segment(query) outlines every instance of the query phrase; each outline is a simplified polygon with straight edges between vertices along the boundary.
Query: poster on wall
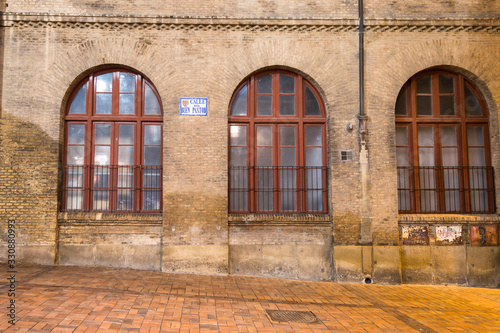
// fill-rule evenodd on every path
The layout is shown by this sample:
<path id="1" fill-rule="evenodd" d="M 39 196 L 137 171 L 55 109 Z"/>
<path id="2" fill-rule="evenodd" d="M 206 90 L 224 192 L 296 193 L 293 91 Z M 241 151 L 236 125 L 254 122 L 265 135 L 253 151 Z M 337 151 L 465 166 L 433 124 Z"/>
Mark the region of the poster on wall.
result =
<path id="1" fill-rule="evenodd" d="M 207 116 L 208 112 L 208 98 L 180 98 L 180 116 Z"/>

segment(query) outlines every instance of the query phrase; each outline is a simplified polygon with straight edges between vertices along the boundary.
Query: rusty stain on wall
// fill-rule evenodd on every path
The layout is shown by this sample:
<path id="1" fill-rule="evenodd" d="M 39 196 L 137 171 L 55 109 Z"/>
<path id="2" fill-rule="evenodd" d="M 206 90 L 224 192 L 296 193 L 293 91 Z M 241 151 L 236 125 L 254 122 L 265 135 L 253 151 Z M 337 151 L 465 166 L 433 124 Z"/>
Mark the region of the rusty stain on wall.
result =
<path id="1" fill-rule="evenodd" d="M 401 226 L 401 234 L 403 245 L 429 245 L 429 237 L 428 226 Z"/>
<path id="2" fill-rule="evenodd" d="M 481 225 L 479 226 L 471 226 L 471 246 L 498 246 L 498 233 L 496 225 Z"/>
<path id="3" fill-rule="evenodd" d="M 462 238 L 462 226 L 436 226 L 436 245 L 460 245 L 463 243 Z"/>

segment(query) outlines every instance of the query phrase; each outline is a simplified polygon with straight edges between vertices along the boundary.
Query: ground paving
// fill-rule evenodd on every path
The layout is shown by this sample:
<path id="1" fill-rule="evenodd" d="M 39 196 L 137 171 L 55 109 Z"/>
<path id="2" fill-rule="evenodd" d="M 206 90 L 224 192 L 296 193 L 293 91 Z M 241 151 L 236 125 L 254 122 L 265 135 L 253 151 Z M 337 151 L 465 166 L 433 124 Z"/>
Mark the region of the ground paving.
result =
<path id="1" fill-rule="evenodd" d="M 500 332 L 500 289 L 494 289 L 446 286 L 400 285 L 393 286 L 304 281 L 244 276 L 219 276 L 176 274 L 139 270 L 73 266 L 18 266 L 15 275 L 15 325 L 9 324 L 8 307 L 11 299 L 8 295 L 10 273 L 6 267 L 1 273 L 0 331 L 11 332 L 260 332 Z M 275 318 L 280 314 L 286 317 Z"/>

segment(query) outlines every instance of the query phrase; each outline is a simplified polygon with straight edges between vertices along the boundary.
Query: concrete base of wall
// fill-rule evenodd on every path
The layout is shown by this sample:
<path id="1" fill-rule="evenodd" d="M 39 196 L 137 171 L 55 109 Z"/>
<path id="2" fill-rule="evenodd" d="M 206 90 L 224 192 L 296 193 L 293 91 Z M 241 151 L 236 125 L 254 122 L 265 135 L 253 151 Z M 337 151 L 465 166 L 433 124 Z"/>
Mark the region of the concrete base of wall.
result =
<path id="1" fill-rule="evenodd" d="M 200 274 L 208 274 L 215 275 L 228 273 L 228 259 L 227 261 L 228 251 L 227 245 L 164 245 L 162 255 L 162 271 L 167 272 L 189 273 Z"/>
<path id="2" fill-rule="evenodd" d="M 55 261 L 55 245 L 22 245 L 16 244 L 15 251 L 15 257 L 16 263 L 34 264 L 45 265 L 53 265 Z M 8 249 L 7 245 L 3 245 L 5 246 L 0 246 L 0 262 L 8 262 Z"/>

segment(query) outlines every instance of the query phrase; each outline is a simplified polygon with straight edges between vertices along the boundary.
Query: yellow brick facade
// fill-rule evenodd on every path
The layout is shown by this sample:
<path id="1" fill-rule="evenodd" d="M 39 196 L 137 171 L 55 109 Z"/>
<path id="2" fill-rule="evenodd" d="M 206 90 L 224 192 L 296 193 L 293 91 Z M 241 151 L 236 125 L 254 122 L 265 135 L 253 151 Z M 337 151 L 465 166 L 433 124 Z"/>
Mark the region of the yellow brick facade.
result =
<path id="1" fill-rule="evenodd" d="M 492 286 L 500 281 L 500 246 L 472 247 L 468 237 L 471 225 L 495 225 L 500 230 L 498 215 L 398 215 L 394 109 L 399 90 L 411 76 L 430 68 L 447 69 L 466 76 L 484 95 L 490 116 L 491 155 L 493 168 L 500 168 L 498 105 L 500 101 L 500 3 L 496 1 L 390 1 L 364 0 L 364 113 L 366 117 L 366 145 L 362 147 L 359 134 L 359 31 L 358 0 L 227 1 L 141 1 L 13 0 L 0 2 L 0 126 L 0 260 L 7 260 L 7 219 L 17 220 L 17 259 L 26 262 L 127 267 L 205 274 L 242 274 L 359 282 L 369 276 L 376 283 L 448 283 Z M 128 68 L 146 77 L 157 88 L 163 108 L 163 213 L 155 214 L 70 213 L 61 211 L 62 162 L 64 146 L 64 114 L 69 97 L 82 78 L 98 69 Z M 327 113 L 328 215 L 228 214 L 228 110 L 233 92 L 244 79 L 265 69 L 286 69 L 307 78 L 322 95 Z M 463 246 L 437 246 L 433 240 L 436 225 L 458 225 L 464 228 Z M 401 225 L 426 225 L 431 233 L 429 246 L 411 246 L 401 244 Z M 178 100 L 182 97 L 208 97 L 209 104 L 207 117 L 180 117 Z M 353 161 L 340 161 L 341 150 L 353 150 Z M 500 184 L 499 171 L 495 183 Z M 355 130 L 346 130 L 351 123 Z"/>

